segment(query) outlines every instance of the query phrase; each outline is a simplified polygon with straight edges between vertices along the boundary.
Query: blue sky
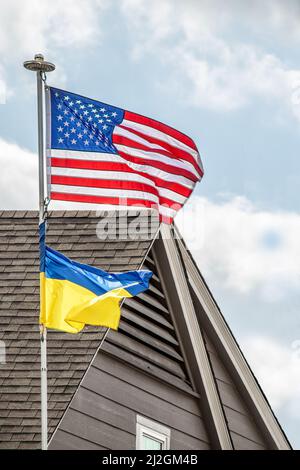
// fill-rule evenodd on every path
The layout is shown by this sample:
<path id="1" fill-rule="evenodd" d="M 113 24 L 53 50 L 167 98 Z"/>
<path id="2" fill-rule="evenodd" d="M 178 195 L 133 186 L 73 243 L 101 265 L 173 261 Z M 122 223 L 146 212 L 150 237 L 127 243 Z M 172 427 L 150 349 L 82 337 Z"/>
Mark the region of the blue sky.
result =
<path id="1" fill-rule="evenodd" d="M 296 0 L 228 1 L 225 6 L 222 1 L 132 0 L 52 0 L 20 2 L 16 0 L 4 0 L 1 4 L 0 35 L 0 208 L 37 208 L 37 181 L 35 83 L 33 75 L 22 68 L 22 62 L 40 51 L 58 67 L 47 79 L 50 84 L 159 119 L 190 135 L 197 143 L 204 163 L 205 175 L 178 222 L 217 300 L 294 446 L 300 448 L 300 250 L 299 246 L 300 230 L 299 197 L 300 177 L 299 145 L 300 141 L 300 69 L 299 56 L 300 34 L 300 3 Z"/>

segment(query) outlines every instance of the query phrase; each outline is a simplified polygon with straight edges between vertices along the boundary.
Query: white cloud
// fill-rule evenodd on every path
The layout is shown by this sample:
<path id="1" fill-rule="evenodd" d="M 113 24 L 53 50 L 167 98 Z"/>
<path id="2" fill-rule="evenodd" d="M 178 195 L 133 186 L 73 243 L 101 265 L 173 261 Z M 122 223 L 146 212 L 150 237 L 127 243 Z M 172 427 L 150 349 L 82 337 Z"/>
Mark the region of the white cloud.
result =
<path id="1" fill-rule="evenodd" d="M 178 217 L 177 221 L 180 229 L 198 263 L 201 270 L 208 280 L 213 280 L 226 288 L 242 293 L 249 293 L 255 289 L 268 301 L 276 301 L 295 290 L 300 288 L 300 214 L 280 211 L 276 212 L 266 211 L 257 208 L 249 201 L 242 197 L 235 197 L 227 201 L 216 203 L 194 195 L 191 200 Z"/>
<path id="2" fill-rule="evenodd" d="M 0 36 L 0 51 L 6 54 L 6 58 L 14 57 L 20 54 L 32 54 L 39 51 L 47 51 L 55 47 L 63 48 L 71 46 L 81 48 L 97 42 L 101 32 L 98 22 L 99 19 L 98 15 L 106 3 L 106 0 L 86 0 L 84 3 L 79 0 L 27 0 L 23 3 L 18 0 L 10 0 L 1 3 Z"/>
<path id="3" fill-rule="evenodd" d="M 0 74 L 0 105 L 3 104 L 5 104 L 6 100 L 6 84 Z"/>
<path id="4" fill-rule="evenodd" d="M 298 23 L 295 18 L 299 17 L 299 8 L 296 2 L 292 1 L 283 4 L 277 1 L 253 2 L 249 6 L 233 1 L 227 2 L 226 7 L 218 1 L 191 1 L 183 2 L 171 0 L 155 0 L 150 3 L 145 0 L 123 0 L 123 11 L 126 16 L 130 29 L 133 33 L 133 55 L 135 59 L 151 53 L 170 66 L 172 71 L 162 85 L 165 90 L 171 90 L 191 105 L 217 110 L 226 111 L 237 109 L 252 101 L 254 97 L 265 98 L 281 104 L 300 119 L 300 108 L 293 98 L 300 82 L 300 70 L 284 63 L 272 50 L 261 50 L 254 41 L 255 37 L 260 44 L 264 30 L 273 38 L 272 47 L 279 37 L 283 41 L 287 30 L 292 31 L 294 43 L 298 44 L 300 37 Z"/>
<path id="5" fill-rule="evenodd" d="M 104 0 L 42 0 L 27 0 L 23 2 L 16 0 L 7 0 L 1 3 L 0 34 L 0 52 L 2 56 L 0 63 L 5 66 L 31 56 L 38 51 L 46 53 L 49 58 L 68 48 L 82 49 L 98 45 L 101 40 L 104 25 L 102 19 L 104 9 L 120 7 L 132 36 L 133 54 L 136 58 L 146 54 L 153 54 L 169 67 L 168 79 L 158 83 L 166 90 L 172 90 L 179 97 L 192 105 L 217 110 L 228 111 L 237 109 L 252 101 L 253 97 L 265 97 L 276 102 L 282 102 L 300 121 L 300 105 L 295 98 L 299 93 L 300 71 L 286 64 L 275 55 L 273 50 L 260 50 L 250 38 L 256 37 L 259 42 L 269 35 L 276 43 L 279 39 L 284 42 L 289 31 L 289 40 L 296 44 L 300 41 L 299 25 L 299 4 L 293 0 L 283 3 L 278 0 L 261 2 L 255 1 L 250 5 L 232 0 L 227 2 L 226 9 L 222 4 L 222 14 L 219 14 L 220 2 L 216 0 L 189 1 L 171 0 L 124 0 L 120 2 Z M 65 73 L 63 62 L 56 59 L 60 69 L 60 76 Z"/>
<path id="6" fill-rule="evenodd" d="M 0 31 L 0 67 L 7 68 L 13 66 L 19 68 L 23 60 L 30 59 L 38 52 L 44 53 L 49 60 L 56 58 L 55 62 L 59 67 L 60 71 L 57 84 L 60 85 L 64 83 L 65 67 L 62 59 L 64 51 L 68 48 L 84 49 L 100 43 L 102 36 L 101 15 L 108 2 L 104 0 L 60 0 L 6 0 L 1 2 Z"/>
<path id="7" fill-rule="evenodd" d="M 295 341 L 290 348 L 269 337 L 258 336 L 247 338 L 243 341 L 243 347 L 247 358 L 259 382 L 270 401 L 272 407 L 276 410 L 285 408 L 289 414 L 295 418 L 300 418 L 300 341 Z"/>
<path id="8" fill-rule="evenodd" d="M 188 96 L 189 103 L 211 109 L 228 111 L 237 109 L 249 103 L 255 97 L 260 97 L 276 100 L 280 99 L 297 117 L 299 112 L 298 106 L 293 106 L 292 96 L 300 77 L 300 70 L 288 69 L 275 55 L 258 52 L 253 46 L 239 45 L 228 47 L 223 56 L 219 54 L 216 48 L 216 55 L 209 60 L 202 59 L 185 49 L 180 49 L 176 55 L 181 69 L 192 83 L 193 87 Z"/>
<path id="9" fill-rule="evenodd" d="M 0 195 L 0 209 L 38 209 L 38 162 L 37 155 L 27 150 L 20 147 L 16 144 L 8 142 L 0 138 L 0 186 L 1 190 Z"/>
<path id="10" fill-rule="evenodd" d="M 0 105 L 6 104 L 8 98 L 14 94 L 12 89 L 8 86 L 6 78 L 5 70 L 4 69 L 1 65 L 1 61 L 0 63 Z"/>

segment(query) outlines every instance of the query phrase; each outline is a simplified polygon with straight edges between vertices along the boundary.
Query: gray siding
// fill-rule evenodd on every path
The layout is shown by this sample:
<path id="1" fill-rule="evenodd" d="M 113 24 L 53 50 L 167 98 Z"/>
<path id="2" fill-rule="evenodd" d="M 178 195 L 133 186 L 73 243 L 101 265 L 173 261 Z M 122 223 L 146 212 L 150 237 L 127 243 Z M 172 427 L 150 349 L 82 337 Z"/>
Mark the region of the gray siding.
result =
<path id="1" fill-rule="evenodd" d="M 203 336 L 218 391 L 230 434 L 234 449 L 238 450 L 255 449 L 269 449 L 269 444 L 250 410 L 246 400 L 239 388 L 236 380 L 229 371 L 224 358 L 220 355 L 218 347 L 217 340 L 211 335 L 204 317 L 202 307 L 193 289 L 190 284 L 190 290 L 194 305 L 195 310 L 201 324 Z"/>
<path id="2" fill-rule="evenodd" d="M 158 380 L 100 351 L 86 375 L 50 444 L 50 449 L 76 448 L 81 449 L 102 448 L 115 449 L 135 449 L 136 429 L 136 418 L 137 414 L 147 417 L 171 428 L 171 449 L 210 449 L 209 441 L 199 407 L 199 399 L 191 395 Z"/>
<path id="3" fill-rule="evenodd" d="M 235 449 L 267 449 L 268 445 L 253 418 L 251 413 L 228 371 L 222 361 L 214 345 L 209 339 L 207 335 L 204 335 L 207 349 L 210 359 L 216 382 L 227 421 L 229 430 L 232 440 Z"/>
<path id="4" fill-rule="evenodd" d="M 148 372 L 165 381 L 182 389 L 194 393 L 186 368 L 167 303 L 155 264 L 150 252 L 142 267 L 150 269 L 153 273 L 149 288 L 146 292 L 124 302 L 120 325 L 118 331 L 110 331 L 104 344 L 103 350 L 132 365 Z"/>
<path id="5" fill-rule="evenodd" d="M 167 426 L 171 429 L 171 449 L 207 449 L 211 447 L 200 409 L 201 401 L 198 393 L 192 387 L 157 270 L 150 253 L 143 266 L 153 270 L 153 277 L 148 291 L 132 299 L 127 299 L 123 305 L 120 326 L 117 332 L 111 330 L 81 384 L 51 443 L 50 448 L 63 448 L 74 446 L 80 449 L 90 448 L 91 445 L 110 449 L 134 449 L 136 442 L 136 419 L 137 413 Z"/>

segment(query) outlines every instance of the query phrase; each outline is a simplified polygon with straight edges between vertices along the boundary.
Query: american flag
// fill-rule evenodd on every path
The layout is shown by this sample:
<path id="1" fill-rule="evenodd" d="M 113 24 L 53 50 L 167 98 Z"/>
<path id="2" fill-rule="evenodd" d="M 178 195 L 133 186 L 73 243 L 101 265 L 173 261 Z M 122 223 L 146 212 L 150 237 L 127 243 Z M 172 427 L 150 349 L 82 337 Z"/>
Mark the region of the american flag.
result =
<path id="1" fill-rule="evenodd" d="M 47 89 L 47 154 L 50 169 L 50 199 L 57 200 L 112 205 L 122 205 L 157 209 L 164 223 L 171 223 L 178 210 L 182 207 L 191 194 L 195 185 L 203 177 L 203 168 L 197 147 L 192 139 L 171 127 L 160 122 L 138 114 L 66 91 L 51 87 Z"/>

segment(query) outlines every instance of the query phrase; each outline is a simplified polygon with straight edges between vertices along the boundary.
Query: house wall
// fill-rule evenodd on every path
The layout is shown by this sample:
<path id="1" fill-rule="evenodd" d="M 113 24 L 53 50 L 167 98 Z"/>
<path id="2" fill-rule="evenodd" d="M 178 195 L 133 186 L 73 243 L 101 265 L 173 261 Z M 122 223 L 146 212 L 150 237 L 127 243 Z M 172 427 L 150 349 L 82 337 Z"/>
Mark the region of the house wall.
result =
<path id="1" fill-rule="evenodd" d="M 136 435 L 136 418 L 138 414 L 158 422 L 170 428 L 171 432 L 171 449 L 175 450 L 192 449 L 210 449 L 209 441 L 199 407 L 199 398 L 161 381 L 114 357 L 104 351 L 100 351 L 92 364 L 61 422 L 50 443 L 49 449 L 108 449 L 112 450 L 135 449 Z"/>
<path id="2" fill-rule="evenodd" d="M 268 449 L 269 445 L 259 427 L 255 421 L 245 399 L 237 387 L 234 378 L 232 377 L 207 330 L 203 334 L 212 369 L 224 412 L 227 422 L 234 449 L 239 450 L 263 450 Z M 204 330 L 204 324 L 202 307 L 196 295 L 191 287 L 190 287 L 195 309 Z"/>
<path id="3" fill-rule="evenodd" d="M 150 252 L 143 266 L 154 271 L 148 291 L 130 299 L 126 299 L 123 305 L 120 326 L 117 332 L 111 330 L 85 376 L 51 442 L 50 449 L 78 448 L 83 449 L 93 448 L 118 449 L 135 449 L 136 441 L 136 418 L 138 414 L 169 427 L 171 431 L 171 449 L 210 449 L 209 439 L 201 412 L 202 402 L 191 381 L 172 320 L 159 275 Z"/>

